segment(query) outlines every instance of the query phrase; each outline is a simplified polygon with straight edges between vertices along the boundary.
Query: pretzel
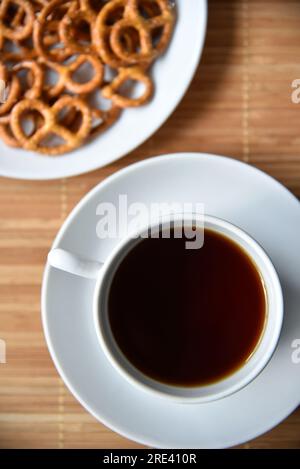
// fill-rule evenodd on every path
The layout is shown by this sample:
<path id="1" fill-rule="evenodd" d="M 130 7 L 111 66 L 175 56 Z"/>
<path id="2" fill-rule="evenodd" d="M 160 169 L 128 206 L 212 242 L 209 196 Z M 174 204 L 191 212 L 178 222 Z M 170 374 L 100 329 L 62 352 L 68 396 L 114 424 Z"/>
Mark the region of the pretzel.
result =
<path id="1" fill-rule="evenodd" d="M 90 137 L 93 138 L 97 136 L 106 130 L 115 123 L 120 116 L 122 109 L 114 104 L 110 99 L 109 103 L 105 102 L 105 105 L 101 98 L 104 98 L 102 91 L 102 89 L 99 89 L 92 93 L 85 95 L 81 95 L 81 99 L 85 101 L 89 107 L 91 111 L 92 121 L 92 125 L 90 133 Z M 64 125 L 73 130 L 78 118 L 78 113 L 74 112 L 68 112 L 63 118 L 63 125 Z M 99 93 L 100 102 L 96 98 L 95 93 Z M 106 81 L 105 84 L 109 84 Z M 108 101 L 106 98 L 105 101 Z"/>
<path id="2" fill-rule="evenodd" d="M 114 105 L 111 109 L 107 111 L 96 108 L 90 108 L 91 112 L 92 120 L 91 128 L 89 136 L 90 138 L 94 138 L 109 128 L 118 118 L 120 114 L 121 110 Z M 78 113 L 68 113 L 65 117 L 64 115 L 63 124 L 73 131 L 75 131 L 78 125 Z"/>
<path id="3" fill-rule="evenodd" d="M 121 68 L 118 75 L 109 85 L 105 86 L 102 90 L 103 96 L 108 99 L 111 99 L 114 104 L 122 108 L 133 107 L 137 107 L 142 105 L 149 101 L 152 95 L 154 90 L 154 86 L 152 81 L 150 77 L 146 75 L 143 69 L 139 67 L 132 67 L 130 68 Z M 140 97 L 136 98 L 132 98 L 123 96 L 117 92 L 127 81 L 136 81 L 142 83 L 145 88 L 144 92 Z"/>
<path id="4" fill-rule="evenodd" d="M 165 48 L 169 41 L 172 32 L 174 21 L 174 17 L 168 0 L 154 0 L 152 5 L 144 1 L 144 9 L 148 12 L 149 18 L 144 18 L 139 11 L 140 0 L 129 0 L 124 19 L 120 21 L 113 26 L 110 40 L 111 46 L 116 55 L 127 62 L 134 64 L 138 62 L 152 62 Z M 122 38 L 123 31 L 131 27 L 137 31 L 140 39 L 140 51 L 136 53 L 130 53 L 123 47 Z M 153 32 L 162 28 L 162 34 L 157 44 L 154 43 Z M 157 5 L 161 11 L 160 15 L 151 16 L 155 11 L 153 5 Z M 143 1 L 140 5 L 143 6 Z"/>
<path id="5" fill-rule="evenodd" d="M 18 78 L 10 73 L 8 71 L 4 65 L 0 63 L 0 79 L 4 82 L 6 86 L 9 90 L 4 103 L 0 103 L 0 117 L 6 114 L 10 111 L 17 101 L 20 95 L 21 87 Z"/>
<path id="6" fill-rule="evenodd" d="M 23 40 L 29 37 L 32 32 L 33 25 L 35 18 L 33 10 L 31 5 L 29 1 L 25 0 L 1 0 L 0 7 L 0 47 L 4 46 L 3 45 L 3 39 L 5 38 L 13 40 Z M 22 24 L 18 23 L 16 28 L 12 23 L 12 28 L 6 25 L 5 20 L 7 13 L 8 15 L 9 8 L 13 5 L 17 5 L 18 9 L 16 15 L 17 20 L 20 21 L 20 16 L 24 16 L 20 14 L 20 10 L 24 13 L 25 19 L 25 24 L 21 25 Z"/>
<path id="7" fill-rule="evenodd" d="M 75 59 L 71 64 L 64 65 L 47 61 L 40 61 L 43 63 L 49 68 L 57 72 L 59 77 L 57 83 L 47 89 L 48 96 L 53 97 L 60 95 L 64 89 L 76 94 L 86 94 L 91 92 L 101 85 L 104 74 L 104 68 L 98 57 L 88 54 L 82 54 Z M 94 76 L 88 81 L 84 83 L 78 83 L 71 78 L 79 68 L 85 63 L 89 63 L 92 67 L 94 71 Z"/>
<path id="8" fill-rule="evenodd" d="M 79 11 L 76 2 L 69 8 L 68 15 L 64 16 L 59 25 L 59 31 L 60 37 L 63 42 L 68 49 L 72 50 L 73 53 L 91 53 L 93 50 L 93 46 L 87 43 L 91 37 L 91 31 L 92 31 L 96 15 L 92 12 L 90 7 L 84 1 L 85 8 Z M 74 37 L 74 31 L 72 35 L 72 31 L 76 25 L 80 25 L 80 21 L 88 24 L 90 32 L 90 38 L 85 38 L 84 44 L 81 44 L 78 40 L 78 38 Z"/>
<path id="9" fill-rule="evenodd" d="M 19 142 L 17 141 L 12 132 L 10 124 L 10 116 L 8 115 L 9 116 L 4 116 L 0 117 L 0 136 L 3 141 L 10 147 L 19 148 L 20 146 Z"/>
<path id="10" fill-rule="evenodd" d="M 89 138 L 93 138 L 108 129 L 118 118 L 124 108 L 141 106 L 149 101 L 154 91 L 154 84 L 149 75 L 149 66 L 163 52 L 171 37 L 175 16 L 168 0 L 0 0 L 0 78 L 5 82 L 7 90 L 6 102 L 0 105 L 0 136 L 8 145 L 50 155 L 59 155 L 78 147 Z M 138 82 L 145 86 L 141 96 L 135 97 L 124 91 L 126 87 L 130 92 L 131 82 Z M 93 73 L 82 82 L 83 65 L 88 66 Z M 110 108 L 95 99 L 100 92 L 100 98 L 110 99 Z M 63 142 L 53 139 L 53 135 Z M 52 75 L 57 75 L 56 82 Z"/>
<path id="11" fill-rule="evenodd" d="M 148 26 L 152 33 L 152 38 L 154 43 L 154 47 L 158 55 L 162 54 L 165 50 L 169 43 L 173 32 L 175 22 L 174 5 L 168 0 L 155 0 L 161 10 L 161 14 L 148 19 L 147 22 Z M 161 36 L 156 44 L 156 39 L 154 34 L 156 30 L 162 28 L 162 32 Z M 140 0 L 135 0 L 133 1 L 137 2 Z"/>
<path id="12" fill-rule="evenodd" d="M 2 20 L 6 19 L 6 15 L 9 11 L 9 7 L 14 4 L 18 8 L 15 13 L 10 22 L 10 26 L 8 34 L 0 35 L 0 43 L 2 36 L 1 50 L 0 54 L 4 60 L 14 62 L 19 62 L 20 60 L 29 59 L 36 57 L 36 51 L 32 48 L 31 40 L 33 26 L 32 24 L 32 16 L 34 18 L 34 13 L 39 12 L 42 6 L 46 4 L 48 0 L 33 0 L 29 1 L 30 7 L 27 12 L 28 6 L 28 2 L 26 2 L 27 7 L 25 8 L 21 7 L 17 1 L 11 0 L 9 2 L 5 1 L 7 5 L 3 4 L 4 9 L 2 13 Z M 25 26 L 30 29 L 30 34 L 22 34 L 26 37 L 19 37 L 15 33 L 22 31 L 24 32 L 24 21 L 26 22 Z M 13 50 L 7 50 L 8 41 L 13 46 Z M 30 10 L 32 7 L 32 13 Z"/>
<path id="13" fill-rule="evenodd" d="M 0 136 L 4 141 L 7 145 L 16 148 L 20 148 L 21 146 L 17 139 L 14 136 L 10 124 L 11 120 L 10 115 L 0 117 Z M 42 124 L 43 120 L 40 115 L 33 112 L 28 112 L 26 115 L 26 120 L 31 120 L 33 125 L 32 131 L 28 134 L 32 135 L 36 128 L 39 128 Z"/>
<path id="14" fill-rule="evenodd" d="M 111 50 L 110 41 L 110 36 L 113 25 L 119 20 L 123 18 L 127 2 L 127 0 L 113 0 L 106 4 L 100 11 L 95 21 L 93 32 L 93 42 L 97 51 L 103 62 L 114 68 L 118 68 L 126 65 L 126 62 L 115 55 L 115 53 Z"/>
<path id="15" fill-rule="evenodd" d="M 152 48 L 152 40 L 150 32 L 145 26 L 142 21 L 137 21 L 136 18 L 125 18 L 115 24 L 112 28 L 110 39 L 110 44 L 113 51 L 119 58 L 129 64 L 136 64 L 139 62 L 152 62 L 158 53 Z M 123 44 L 124 32 L 128 32 L 131 28 L 138 33 L 139 52 L 130 52 Z"/>
<path id="16" fill-rule="evenodd" d="M 158 55 L 162 53 L 168 43 L 173 30 L 174 20 L 174 16 L 168 0 L 153 0 L 152 4 L 144 0 L 144 3 L 139 0 L 113 0 L 104 7 L 98 15 L 95 23 L 94 36 L 94 40 L 96 48 L 101 58 L 107 63 L 114 67 L 124 66 L 124 64 L 151 63 Z M 139 39 L 139 51 L 130 51 L 124 44 L 124 34 L 131 29 L 137 32 Z M 121 17 L 122 18 L 110 25 L 110 19 L 114 12 L 122 10 Z M 156 45 L 153 36 L 154 32 L 162 27 L 162 33 Z M 140 11 L 139 7 L 143 5 L 148 13 L 149 18 L 144 18 Z M 154 5 L 159 6 L 160 14 L 156 15 Z"/>
<path id="17" fill-rule="evenodd" d="M 25 149 L 38 152 L 43 154 L 56 155 L 64 153 L 76 148 L 83 142 L 90 132 L 91 126 L 91 114 L 87 105 L 78 98 L 67 96 L 63 96 L 51 107 L 47 106 L 42 100 L 30 100 L 26 99 L 18 103 L 14 108 L 11 114 L 11 127 L 14 135 L 17 140 Z M 76 133 L 72 132 L 62 125 L 57 124 L 59 114 L 65 107 L 73 107 L 82 114 L 82 121 L 80 126 Z M 44 119 L 43 125 L 34 132 L 32 136 L 27 136 L 22 128 L 22 116 L 29 111 L 38 111 Z M 50 134 L 55 134 L 66 142 L 53 147 L 46 147 L 42 145 L 42 141 Z"/>
<path id="18" fill-rule="evenodd" d="M 47 4 L 41 11 L 38 17 L 38 21 L 35 22 L 33 32 L 33 37 L 34 45 L 40 56 L 47 60 L 62 61 L 64 60 L 72 55 L 72 51 L 68 47 L 49 49 L 49 42 L 45 41 L 45 35 L 47 38 L 47 28 L 53 31 L 53 25 L 50 24 L 54 21 L 54 25 L 57 25 L 56 20 L 61 19 L 60 16 L 71 8 L 75 0 L 70 2 L 63 0 L 50 0 Z M 49 15 L 51 19 L 49 20 Z"/>
<path id="19" fill-rule="evenodd" d="M 13 72 L 17 73 L 23 70 L 28 70 L 31 83 L 28 82 L 26 83 L 28 88 L 23 94 L 24 98 L 33 99 L 38 98 L 42 95 L 43 87 L 44 76 L 44 72 L 41 66 L 37 62 L 28 60 L 27 61 L 23 61 L 19 63 L 13 67 Z"/>

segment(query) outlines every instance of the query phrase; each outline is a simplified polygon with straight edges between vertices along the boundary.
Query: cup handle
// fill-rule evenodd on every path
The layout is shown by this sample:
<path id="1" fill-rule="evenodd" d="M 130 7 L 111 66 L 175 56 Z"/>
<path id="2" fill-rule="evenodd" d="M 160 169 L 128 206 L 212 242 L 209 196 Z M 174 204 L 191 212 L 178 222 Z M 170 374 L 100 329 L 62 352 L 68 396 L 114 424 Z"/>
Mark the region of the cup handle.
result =
<path id="1" fill-rule="evenodd" d="M 51 250 L 48 255 L 48 263 L 53 267 L 60 270 L 82 277 L 92 279 L 96 279 L 98 276 L 103 264 L 98 262 L 87 260 L 76 255 L 66 250 L 57 248 Z"/>

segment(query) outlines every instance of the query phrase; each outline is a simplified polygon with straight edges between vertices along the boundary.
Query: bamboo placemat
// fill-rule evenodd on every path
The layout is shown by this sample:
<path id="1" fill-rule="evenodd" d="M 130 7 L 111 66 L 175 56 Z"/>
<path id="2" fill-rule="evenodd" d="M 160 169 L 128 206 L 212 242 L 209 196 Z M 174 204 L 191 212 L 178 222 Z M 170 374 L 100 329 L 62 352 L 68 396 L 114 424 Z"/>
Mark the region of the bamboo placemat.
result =
<path id="1" fill-rule="evenodd" d="M 208 31 L 204 54 L 192 86 L 177 110 L 164 126 L 146 143 L 130 155 L 107 167 L 84 176 L 52 182 L 26 182 L 0 179 L 0 338 L 7 342 L 7 364 L 0 364 L 0 448 L 132 448 L 140 446 L 126 440 L 102 426 L 86 413 L 70 394 L 58 376 L 45 345 L 40 319 L 40 290 L 42 274 L 47 252 L 56 233 L 69 212 L 88 190 L 112 173 L 129 164 L 154 155 L 178 151 L 199 151 L 223 154 L 246 161 L 262 169 L 281 181 L 296 195 L 300 197 L 300 137 L 299 130 L 300 106 L 291 102 L 291 82 L 300 76 L 300 5 L 299 1 L 273 0 L 232 0 L 210 1 Z M 298 410 L 277 428 L 244 446 L 254 448 L 285 447 L 300 448 L 300 411 Z"/>

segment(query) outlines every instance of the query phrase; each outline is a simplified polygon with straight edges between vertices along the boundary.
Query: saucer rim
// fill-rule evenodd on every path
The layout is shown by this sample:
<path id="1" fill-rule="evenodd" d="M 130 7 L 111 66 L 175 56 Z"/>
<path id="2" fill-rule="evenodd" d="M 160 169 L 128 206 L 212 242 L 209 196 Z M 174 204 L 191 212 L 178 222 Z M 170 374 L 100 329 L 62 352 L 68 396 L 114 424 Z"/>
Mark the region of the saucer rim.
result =
<path id="1" fill-rule="evenodd" d="M 296 196 L 289 191 L 283 184 L 263 171 L 245 162 L 230 157 L 213 154 L 196 152 L 182 152 L 178 153 L 171 153 L 164 155 L 155 156 L 139 162 L 131 164 L 123 169 L 117 171 L 98 184 L 87 193 L 72 210 L 60 228 L 53 242 L 52 248 L 57 247 L 64 235 L 67 229 L 74 219 L 84 206 L 98 191 L 115 182 L 115 180 L 119 179 L 142 167 L 152 166 L 154 164 L 160 164 L 160 162 L 173 161 L 177 158 L 183 158 L 191 160 L 208 159 L 212 161 L 218 162 L 222 161 L 231 166 L 241 165 L 247 168 L 247 170 L 260 175 L 279 189 L 284 191 L 295 208 L 299 209 L 300 203 Z M 92 405 L 85 403 L 68 379 L 68 374 L 61 366 L 51 341 L 47 323 L 47 300 L 48 290 L 47 286 L 50 267 L 46 262 L 46 264 L 43 276 L 41 301 L 42 309 L 42 321 L 44 333 L 49 351 L 55 366 L 64 383 L 72 394 L 79 402 L 96 420 L 101 422 L 108 428 L 126 438 L 148 447 L 161 448 L 172 448 L 172 446 L 160 446 L 159 441 L 155 441 L 149 437 L 145 440 L 138 434 L 130 430 L 124 431 L 110 422 L 103 416 L 99 417 L 99 413 Z M 246 439 L 244 438 L 227 440 L 223 445 L 217 446 L 220 448 L 226 448 L 243 444 L 269 431 L 276 426 L 291 414 L 300 405 L 300 396 L 299 401 L 296 405 L 292 405 L 282 411 L 280 416 L 273 419 L 269 425 L 258 424 L 253 432 L 249 432 Z M 203 404 L 188 404 L 198 406 L 207 405 Z"/>

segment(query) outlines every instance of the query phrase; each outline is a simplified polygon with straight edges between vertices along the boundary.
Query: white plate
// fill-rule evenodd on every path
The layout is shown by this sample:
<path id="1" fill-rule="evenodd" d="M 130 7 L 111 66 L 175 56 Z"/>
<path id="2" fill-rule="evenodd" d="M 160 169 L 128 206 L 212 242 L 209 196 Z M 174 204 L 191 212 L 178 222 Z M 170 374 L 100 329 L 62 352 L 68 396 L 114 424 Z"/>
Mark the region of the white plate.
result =
<path id="1" fill-rule="evenodd" d="M 54 157 L 49 157 L 7 147 L 0 139 L 0 175 L 14 178 L 47 180 L 72 176 L 94 170 L 112 162 L 130 152 L 140 145 L 158 129 L 176 108 L 186 91 L 195 73 L 203 47 L 206 30 L 207 14 L 207 0 L 176 0 L 177 10 L 177 21 L 171 43 L 166 52 L 153 66 L 152 73 L 156 87 L 155 96 L 149 104 L 137 109 L 129 109 L 125 111 L 117 122 L 105 133 L 76 151 L 64 156 Z"/>
<path id="2" fill-rule="evenodd" d="M 180 154 L 154 158 L 131 166 L 115 174 L 93 189 L 80 203 L 71 214 L 61 229 L 53 245 L 72 250 L 82 255 L 99 260 L 104 260 L 116 241 L 99 240 L 96 235 L 96 206 L 101 201 L 117 203 L 118 194 L 128 194 L 128 202 L 141 202 L 146 203 L 168 201 L 205 203 L 206 213 L 223 218 L 241 227 L 256 239 L 265 249 L 271 258 L 279 274 L 283 287 L 285 299 L 285 318 L 279 346 L 268 365 L 254 381 L 238 393 L 212 403 L 193 405 L 185 405 L 166 401 L 137 390 L 114 370 L 99 346 L 93 326 L 92 313 L 92 295 L 94 282 L 86 280 L 46 267 L 42 295 L 42 311 L 44 328 L 49 349 L 59 372 L 70 390 L 88 411 L 107 426 L 126 437 L 146 445 L 158 448 L 220 448 L 236 445 L 256 437 L 276 425 L 296 408 L 300 401 L 300 366 L 292 363 L 292 341 L 300 338 L 300 204 L 290 192 L 272 178 L 252 167 L 231 159 L 202 154 Z"/>

